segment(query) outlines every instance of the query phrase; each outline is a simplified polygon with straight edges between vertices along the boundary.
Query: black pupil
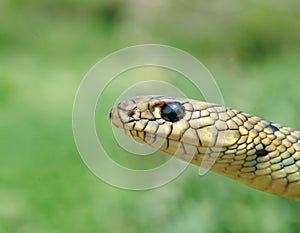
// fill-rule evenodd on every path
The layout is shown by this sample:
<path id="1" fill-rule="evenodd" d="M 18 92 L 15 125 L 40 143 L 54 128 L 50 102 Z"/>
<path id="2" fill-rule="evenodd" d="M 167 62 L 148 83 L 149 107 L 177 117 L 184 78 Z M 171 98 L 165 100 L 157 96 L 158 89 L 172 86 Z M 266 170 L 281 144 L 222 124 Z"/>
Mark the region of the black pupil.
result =
<path id="1" fill-rule="evenodd" d="M 174 102 L 176 103 L 170 103 L 166 104 L 161 107 L 161 116 L 164 120 L 172 122 L 175 122 L 183 118 L 185 111 L 182 105 L 178 103 Z"/>

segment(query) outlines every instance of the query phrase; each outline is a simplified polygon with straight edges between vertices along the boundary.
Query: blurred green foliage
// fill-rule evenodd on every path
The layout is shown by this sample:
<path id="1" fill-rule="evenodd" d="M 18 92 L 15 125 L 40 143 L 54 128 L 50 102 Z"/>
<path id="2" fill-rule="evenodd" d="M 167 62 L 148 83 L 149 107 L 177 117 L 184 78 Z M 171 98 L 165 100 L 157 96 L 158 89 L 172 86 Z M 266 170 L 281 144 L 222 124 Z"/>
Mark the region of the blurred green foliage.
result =
<path id="1" fill-rule="evenodd" d="M 204 62 L 214 75 L 228 105 L 289 126 L 300 129 L 299 114 L 299 102 L 300 2 L 289 0 L 283 2 L 265 1 L 242 1 L 232 0 L 220 2 L 212 1 L 143 1 L 133 0 L 129 1 L 35 0 L 1 0 L 0 5 L 0 137 L 1 152 L 0 173 L 0 232 L 32 233 L 71 232 L 147 232 L 300 232 L 299 203 L 255 190 L 216 174 L 210 173 L 203 177 L 197 175 L 197 168 L 192 166 L 177 179 L 163 187 L 151 191 L 139 192 L 121 190 L 110 186 L 94 177 L 81 160 L 73 140 L 71 115 L 73 100 L 80 82 L 90 67 L 104 56 L 121 48 L 137 44 L 150 43 L 167 44 L 185 50 Z M 118 94 L 123 91 L 124 83 L 120 80 L 115 82 L 104 95 L 107 100 L 99 112 L 97 130 L 100 135 L 103 126 L 109 132 L 108 112 Z M 113 150 L 116 160 L 122 160 L 122 155 L 117 147 L 112 134 L 108 133 L 103 142 L 107 150 Z M 168 81 L 183 89 L 190 97 L 197 98 L 198 92 L 185 90 L 190 87 L 183 81 L 168 79 Z M 124 152 L 123 162 L 129 166 L 131 161 L 130 156 Z"/>

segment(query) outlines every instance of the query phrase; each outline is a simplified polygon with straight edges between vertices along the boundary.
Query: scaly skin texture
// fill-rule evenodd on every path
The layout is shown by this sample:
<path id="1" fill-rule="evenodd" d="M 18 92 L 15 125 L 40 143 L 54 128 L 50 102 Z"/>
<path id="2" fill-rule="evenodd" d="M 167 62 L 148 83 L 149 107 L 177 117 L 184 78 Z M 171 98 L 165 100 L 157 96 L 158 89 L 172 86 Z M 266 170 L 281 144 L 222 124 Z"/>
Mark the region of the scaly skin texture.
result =
<path id="1" fill-rule="evenodd" d="M 296 200 L 300 200 L 300 132 L 246 113 L 219 105 L 189 99 L 161 96 L 140 96 L 124 101 L 113 107 L 110 116 L 113 124 L 138 141 L 143 142 L 166 153 L 200 166 L 206 166 L 214 171 L 239 181 L 257 189 Z M 161 117 L 161 107 L 169 103 L 179 103 L 185 111 L 183 118 L 175 122 L 170 122 Z"/>

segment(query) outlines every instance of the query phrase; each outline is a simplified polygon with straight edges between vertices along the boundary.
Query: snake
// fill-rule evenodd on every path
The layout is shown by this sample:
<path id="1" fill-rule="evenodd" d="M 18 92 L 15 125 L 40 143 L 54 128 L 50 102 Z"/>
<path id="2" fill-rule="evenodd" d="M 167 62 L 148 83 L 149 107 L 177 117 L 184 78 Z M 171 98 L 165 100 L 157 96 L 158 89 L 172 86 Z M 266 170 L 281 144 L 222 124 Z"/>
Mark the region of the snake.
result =
<path id="1" fill-rule="evenodd" d="M 186 98 L 158 95 L 149 95 L 147 96 L 136 96 L 121 102 L 113 106 L 110 112 L 110 119 L 113 125 L 137 141 L 151 146 L 160 151 L 199 166 L 210 164 L 208 168 L 213 171 L 238 181 L 256 189 L 291 199 L 300 201 L 300 131 L 287 127 L 241 111 L 218 104 L 204 102 Z"/>

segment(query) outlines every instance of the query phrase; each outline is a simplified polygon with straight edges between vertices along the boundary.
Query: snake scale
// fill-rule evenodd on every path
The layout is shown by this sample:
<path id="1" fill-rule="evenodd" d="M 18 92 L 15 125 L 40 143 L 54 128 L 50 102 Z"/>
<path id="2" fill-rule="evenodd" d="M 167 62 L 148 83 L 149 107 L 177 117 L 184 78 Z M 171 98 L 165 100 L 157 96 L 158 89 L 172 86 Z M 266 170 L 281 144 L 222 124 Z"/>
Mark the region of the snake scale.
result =
<path id="1" fill-rule="evenodd" d="M 124 101 L 114 106 L 110 113 L 111 120 L 114 125 L 138 141 L 146 143 L 159 150 L 187 161 L 200 166 L 205 157 L 213 161 L 211 169 L 216 172 L 246 184 L 257 189 L 296 200 L 300 200 L 300 131 L 289 128 L 234 109 L 225 107 L 221 105 L 208 103 L 190 99 L 164 96 L 138 96 Z"/>

